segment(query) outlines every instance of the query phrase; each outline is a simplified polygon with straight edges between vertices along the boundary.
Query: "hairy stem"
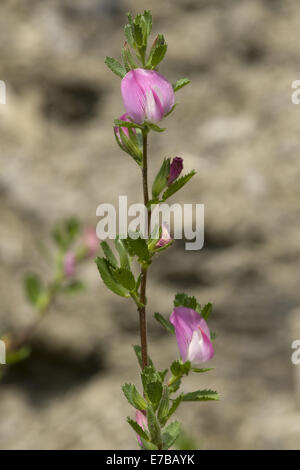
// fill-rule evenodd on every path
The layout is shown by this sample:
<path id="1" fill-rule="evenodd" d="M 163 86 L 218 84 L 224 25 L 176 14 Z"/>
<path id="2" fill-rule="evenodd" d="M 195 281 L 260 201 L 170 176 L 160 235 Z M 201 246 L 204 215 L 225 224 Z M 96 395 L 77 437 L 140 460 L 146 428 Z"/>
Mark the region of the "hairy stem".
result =
<path id="1" fill-rule="evenodd" d="M 140 327 L 141 348 L 142 358 L 142 368 L 147 367 L 147 336 L 146 313 L 146 295 L 147 273 L 147 267 L 142 266 L 141 271 L 141 277 L 140 298 L 140 302 L 143 306 L 138 308 L 139 313 Z M 144 205 L 147 206 L 149 199 L 148 185 L 147 162 L 147 136 L 148 132 L 145 128 L 143 131 L 143 162 L 142 171 L 143 185 Z M 148 210 L 148 228 L 149 230 L 150 222 L 151 212 L 152 211 Z"/>

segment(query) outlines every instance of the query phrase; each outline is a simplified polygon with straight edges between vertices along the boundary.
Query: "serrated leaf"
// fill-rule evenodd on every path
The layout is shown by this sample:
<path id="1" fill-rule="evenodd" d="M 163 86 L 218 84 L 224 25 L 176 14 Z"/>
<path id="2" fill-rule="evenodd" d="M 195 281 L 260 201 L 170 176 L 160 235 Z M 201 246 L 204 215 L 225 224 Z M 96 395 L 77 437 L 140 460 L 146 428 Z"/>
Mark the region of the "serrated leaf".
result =
<path id="1" fill-rule="evenodd" d="M 170 386 L 169 384 L 169 393 L 172 394 L 170 393 L 175 393 L 179 388 L 181 384 L 181 378 L 178 378 L 178 379 L 174 381 Z"/>
<path id="2" fill-rule="evenodd" d="M 172 402 L 172 404 L 169 410 L 169 412 L 167 418 L 168 419 L 172 416 L 179 406 L 182 400 L 182 398 L 183 394 L 179 394 Z"/>
<path id="3" fill-rule="evenodd" d="M 192 170 L 191 172 L 179 178 L 172 183 L 163 194 L 162 198 L 164 201 L 170 197 L 178 191 L 196 174 L 195 170 Z"/>
<path id="4" fill-rule="evenodd" d="M 155 409 L 156 409 L 161 399 L 163 387 L 161 381 L 154 381 L 156 382 L 151 382 L 147 384 L 146 389 L 146 393 L 154 408 Z"/>
<path id="5" fill-rule="evenodd" d="M 184 394 L 182 398 L 182 401 L 202 401 L 219 400 L 219 396 L 217 392 L 212 390 L 200 390 L 193 392 Z"/>
<path id="6" fill-rule="evenodd" d="M 123 392 L 129 403 L 135 408 L 141 411 L 143 411 L 147 409 L 147 404 L 145 400 L 137 390 L 134 384 L 124 384 L 122 387 Z"/>
<path id="7" fill-rule="evenodd" d="M 33 273 L 25 275 L 24 280 L 24 286 L 27 298 L 32 305 L 37 305 L 38 300 L 43 290 L 42 284 L 40 279 L 36 274 Z"/>
<path id="8" fill-rule="evenodd" d="M 196 298 L 193 296 L 188 296 L 187 294 L 183 293 L 177 293 L 174 300 L 174 306 L 176 307 L 181 306 L 195 310 L 197 309 L 198 304 Z"/>
<path id="9" fill-rule="evenodd" d="M 206 320 L 208 319 L 212 311 L 212 305 L 211 303 L 207 303 L 203 308 L 200 313 L 201 313 L 201 316 Z"/>
<path id="10" fill-rule="evenodd" d="M 142 370 L 142 361 L 141 346 L 139 345 L 133 345 L 133 348 L 137 358 L 140 366 Z M 147 361 L 149 366 L 150 366 L 154 369 L 153 363 L 150 357 L 148 355 L 148 361 Z"/>
<path id="11" fill-rule="evenodd" d="M 127 70 L 127 71 L 138 68 L 137 64 L 135 63 L 127 42 L 124 45 L 123 49 L 122 47 L 122 56 L 124 64 Z"/>
<path id="12" fill-rule="evenodd" d="M 159 404 L 158 410 L 157 413 L 158 419 L 161 425 L 164 426 L 167 420 L 167 418 L 169 410 L 169 393 L 168 386 L 164 384 L 161 400 Z"/>
<path id="13" fill-rule="evenodd" d="M 165 429 L 163 433 L 163 449 L 166 450 L 168 449 L 174 444 L 180 433 L 180 423 L 177 421 L 173 421 L 175 422 L 170 423 Z"/>
<path id="14" fill-rule="evenodd" d="M 130 237 L 127 240 L 130 245 L 132 249 L 132 250 L 136 256 L 144 261 L 149 261 L 150 257 L 150 255 L 146 241 L 140 237 L 134 239 Z"/>
<path id="15" fill-rule="evenodd" d="M 147 410 L 147 416 L 148 428 L 150 433 L 151 439 L 152 442 L 160 448 L 162 443 L 162 439 L 161 430 L 158 420 L 152 407 L 150 405 Z"/>
<path id="16" fill-rule="evenodd" d="M 101 277 L 106 286 L 113 292 L 119 296 L 128 297 L 130 296 L 128 290 L 126 289 L 121 285 L 116 282 L 110 270 L 107 260 L 103 258 L 97 257 L 96 259 L 96 263 Z"/>
<path id="17" fill-rule="evenodd" d="M 118 263 L 116 258 L 113 252 L 110 247 L 106 241 L 104 241 L 100 243 L 104 254 L 106 258 L 112 266 L 116 268 L 118 267 Z"/>
<path id="18" fill-rule="evenodd" d="M 133 38 L 131 26 L 128 23 L 124 28 L 124 33 L 127 40 L 129 44 L 133 49 L 134 47 L 134 38 Z"/>
<path id="19" fill-rule="evenodd" d="M 141 428 L 137 422 L 133 420 L 129 417 L 127 417 L 127 421 L 128 423 L 139 436 L 146 441 L 149 441 L 149 437 L 145 431 Z"/>
<path id="20" fill-rule="evenodd" d="M 124 67 L 115 59 L 111 57 L 106 57 L 105 62 L 105 63 L 111 71 L 121 78 L 124 78 L 125 74 L 126 76 L 126 71 Z"/>
<path id="21" fill-rule="evenodd" d="M 175 334 L 175 330 L 174 326 L 159 313 L 157 312 L 155 312 L 154 317 L 166 330 L 172 334 Z"/>
<path id="22" fill-rule="evenodd" d="M 171 364 L 170 369 L 173 375 L 173 376 L 177 377 L 182 375 L 181 370 L 182 372 L 182 365 L 180 361 L 178 360 L 176 360 Z"/>
<path id="23" fill-rule="evenodd" d="M 182 88 L 190 83 L 190 80 L 186 78 L 185 78 L 178 80 L 173 86 L 173 88 L 174 92 L 175 92 Z"/>
<path id="24" fill-rule="evenodd" d="M 113 276 L 117 282 L 130 291 L 132 291 L 135 287 L 135 279 L 131 271 L 125 268 L 118 268 L 112 271 Z"/>

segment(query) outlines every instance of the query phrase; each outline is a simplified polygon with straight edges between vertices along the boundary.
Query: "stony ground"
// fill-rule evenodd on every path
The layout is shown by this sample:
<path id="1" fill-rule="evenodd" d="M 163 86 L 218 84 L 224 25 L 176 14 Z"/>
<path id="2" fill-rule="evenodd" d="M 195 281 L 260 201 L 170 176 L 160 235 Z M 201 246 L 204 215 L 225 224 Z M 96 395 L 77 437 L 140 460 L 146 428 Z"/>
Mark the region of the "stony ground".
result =
<path id="1" fill-rule="evenodd" d="M 179 241 L 151 267 L 149 290 L 149 310 L 169 314 L 174 294 L 183 289 L 199 298 L 201 302 L 213 301 L 215 306 L 212 329 L 217 331 L 215 370 L 206 376 L 189 378 L 186 382 L 186 390 L 202 386 L 217 389 L 223 397 L 219 403 L 183 406 L 179 414 L 188 432 L 194 434 L 200 449 L 281 449 L 300 448 L 300 368 L 291 364 L 291 341 L 300 338 L 299 248 L 300 172 L 299 107 L 291 104 L 291 82 L 299 78 L 299 43 L 300 11 L 297 0 L 151 0 L 151 7 L 156 20 L 155 30 L 165 33 L 169 46 L 167 59 L 161 70 L 172 81 L 187 75 L 193 83 L 179 93 L 176 113 L 166 121 L 168 133 L 151 138 L 151 177 L 157 169 L 163 156 L 183 156 L 186 170 L 194 168 L 199 173 L 181 195 L 181 201 L 205 203 L 206 242 L 203 251 L 187 252 Z M 7 105 L 0 107 L 1 153 L 0 198 L 0 268 L 1 330 L 23 328 L 33 320 L 33 313 L 24 301 L 21 284 L 24 271 L 33 268 L 47 277 L 49 273 L 36 248 L 37 240 L 48 240 L 53 221 L 74 213 L 86 223 L 96 225 L 95 208 L 102 202 L 115 203 L 119 194 L 127 194 L 131 203 L 140 200 L 140 176 L 132 162 L 115 145 L 111 129 L 111 121 L 122 112 L 118 79 L 103 66 L 104 55 L 119 56 L 125 12 L 150 7 L 146 1 L 55 0 L 51 2 L 3 0 L 1 4 L 0 27 L 1 79 L 7 83 Z M 137 381 L 137 369 L 130 345 L 137 342 L 137 316 L 132 305 L 111 295 L 100 282 L 92 261 L 81 270 L 89 289 L 75 298 L 59 300 L 34 336 L 32 358 L 7 372 L 0 390 L 0 448 L 49 449 L 133 448 L 133 437 L 124 419 L 130 410 L 119 389 L 124 380 Z M 177 353 L 174 341 L 163 333 L 149 316 L 149 331 L 152 357 L 161 368 Z"/>

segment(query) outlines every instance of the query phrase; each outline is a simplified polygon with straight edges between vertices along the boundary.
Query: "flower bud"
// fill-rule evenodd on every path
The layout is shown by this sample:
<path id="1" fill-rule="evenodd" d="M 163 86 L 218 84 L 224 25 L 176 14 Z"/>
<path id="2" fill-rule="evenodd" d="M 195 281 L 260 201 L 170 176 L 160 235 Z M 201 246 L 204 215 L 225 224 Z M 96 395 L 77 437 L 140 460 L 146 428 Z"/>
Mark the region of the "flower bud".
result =
<path id="1" fill-rule="evenodd" d="M 142 159 L 142 151 L 139 142 L 136 129 L 134 128 L 121 127 L 115 126 L 114 131 L 116 139 L 121 149 L 130 155 L 140 164 Z M 121 121 L 132 122 L 128 113 L 124 113 L 119 119 Z"/>
<path id="2" fill-rule="evenodd" d="M 176 180 L 182 171 L 183 169 L 183 159 L 179 157 L 175 157 L 172 161 L 170 165 L 170 170 L 168 178 L 168 185 L 169 185 L 175 180 Z"/>
<path id="3" fill-rule="evenodd" d="M 154 70 L 135 69 L 128 72 L 122 80 L 121 85 L 121 91 L 125 109 L 134 122 L 138 124 L 142 124 L 146 121 L 150 123 L 157 123 L 162 120 L 164 116 L 170 112 L 175 103 L 175 97 L 172 85 L 168 81 L 164 76 Z"/>
<path id="4" fill-rule="evenodd" d="M 97 236 L 95 228 L 87 227 L 84 231 L 83 237 L 84 243 L 87 249 L 87 255 L 90 257 L 94 256 L 97 252 L 99 247 L 99 240 Z"/>
<path id="5" fill-rule="evenodd" d="M 159 240 L 155 246 L 155 248 L 160 248 L 168 244 L 172 241 L 172 237 L 170 236 L 168 224 L 167 223 L 163 223 L 162 226 L 162 232 L 160 240 Z"/>
<path id="6" fill-rule="evenodd" d="M 210 337 L 210 332 L 207 324 L 203 317 L 197 312 L 192 309 L 184 307 L 176 307 L 170 317 L 170 321 L 175 328 L 176 337 L 179 349 L 183 362 L 189 361 L 195 364 L 200 364 L 209 360 L 213 357 L 214 352 Z"/>
<path id="7" fill-rule="evenodd" d="M 147 418 L 145 412 L 144 412 L 137 410 L 136 413 L 136 421 L 140 427 L 144 430 L 145 430 L 145 426 L 146 428 L 148 424 L 147 422 Z M 137 439 L 141 447 L 143 447 L 141 439 L 139 435 L 137 433 Z"/>
<path id="8" fill-rule="evenodd" d="M 70 251 L 69 251 L 65 254 L 64 263 L 64 272 L 65 276 L 69 278 L 74 276 L 76 269 L 76 258 L 74 252 Z"/>

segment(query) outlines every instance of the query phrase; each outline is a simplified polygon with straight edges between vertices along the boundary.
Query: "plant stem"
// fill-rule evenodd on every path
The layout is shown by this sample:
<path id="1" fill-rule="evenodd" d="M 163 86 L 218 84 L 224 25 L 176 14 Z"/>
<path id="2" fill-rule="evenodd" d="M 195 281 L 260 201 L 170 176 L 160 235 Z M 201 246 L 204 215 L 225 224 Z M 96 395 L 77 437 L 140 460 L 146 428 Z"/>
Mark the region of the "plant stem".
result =
<path id="1" fill-rule="evenodd" d="M 141 271 L 140 303 L 144 306 L 138 308 L 139 313 L 140 329 L 141 346 L 142 362 L 142 368 L 146 368 L 148 360 L 147 347 L 147 335 L 146 312 L 146 294 L 147 272 L 148 267 L 142 266 Z M 147 140 L 148 130 L 144 129 L 143 132 L 143 162 L 142 171 L 143 185 L 144 205 L 147 206 L 149 199 L 148 185 L 147 164 Z M 151 210 L 148 208 L 148 231 L 150 224 Z"/>

